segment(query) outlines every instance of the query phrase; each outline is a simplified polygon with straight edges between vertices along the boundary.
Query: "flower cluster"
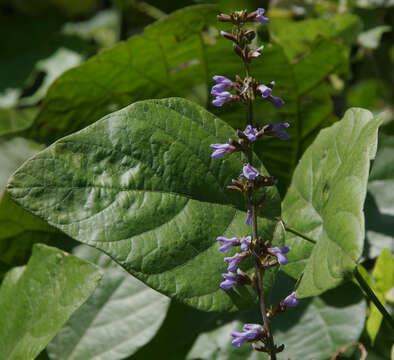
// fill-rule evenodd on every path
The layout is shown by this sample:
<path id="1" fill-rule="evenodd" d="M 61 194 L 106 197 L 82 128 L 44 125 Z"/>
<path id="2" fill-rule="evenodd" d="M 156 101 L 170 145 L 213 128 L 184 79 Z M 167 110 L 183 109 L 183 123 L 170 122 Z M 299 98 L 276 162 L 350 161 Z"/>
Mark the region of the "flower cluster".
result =
<path id="1" fill-rule="evenodd" d="M 251 120 L 243 131 L 237 130 L 238 139 L 229 139 L 228 143 L 219 143 L 210 145 L 213 150 L 211 157 L 217 159 L 225 155 L 240 152 L 244 154 L 246 161 L 243 165 L 241 174 L 226 188 L 242 192 L 246 196 L 248 205 L 246 212 L 246 224 L 251 227 L 253 235 L 247 234 L 241 237 L 229 237 L 219 236 L 216 240 L 220 243 L 219 251 L 225 253 L 239 246 L 239 251 L 232 255 L 225 257 L 224 261 L 227 265 L 227 273 L 222 274 L 223 280 L 219 287 L 225 291 L 232 291 L 234 287 L 248 285 L 253 287 L 261 299 L 261 280 L 265 270 L 278 265 L 286 265 L 288 261 L 286 255 L 290 251 L 290 247 L 282 246 L 269 247 L 270 241 L 265 241 L 257 235 L 257 220 L 255 196 L 255 191 L 261 187 L 272 186 L 276 184 L 276 180 L 271 177 L 262 175 L 257 168 L 253 166 L 253 144 L 264 136 L 276 137 L 282 140 L 287 140 L 291 137 L 286 133 L 289 123 L 273 123 L 263 126 L 253 125 Z M 282 99 L 272 95 L 272 90 L 275 84 L 274 80 L 267 84 L 262 84 L 248 75 L 248 65 L 252 59 L 258 58 L 262 55 L 263 45 L 253 50 L 249 49 L 249 45 L 256 33 L 252 30 L 242 31 L 241 26 L 248 21 L 259 22 L 264 25 L 270 21 L 264 15 L 264 9 L 259 9 L 249 14 L 245 11 L 234 12 L 229 15 L 223 14 L 218 16 L 220 21 L 231 22 L 238 27 L 230 33 L 221 32 L 222 36 L 233 41 L 233 49 L 242 59 L 245 65 L 246 76 L 243 80 L 239 76 L 233 81 L 224 76 L 217 75 L 213 77 L 215 84 L 212 89 L 211 94 L 216 98 L 211 102 L 216 106 L 222 106 L 228 102 L 239 101 L 250 106 L 255 97 L 260 97 L 272 103 L 276 109 L 281 109 L 284 103 Z M 275 353 L 283 350 L 283 346 L 276 347 L 272 342 L 269 325 L 245 324 L 242 332 L 236 332 L 230 333 L 233 338 L 232 344 L 237 347 L 246 342 L 253 343 L 254 350 Z M 295 306 L 299 303 L 294 292 L 262 316 L 272 318 L 276 313 L 285 311 L 287 307 Z M 255 272 L 250 276 L 238 267 L 247 258 L 253 259 L 255 266 Z M 260 340 L 264 346 L 257 344 Z"/>
<path id="2" fill-rule="evenodd" d="M 284 106 L 284 101 L 282 98 L 272 95 L 272 90 L 276 82 L 272 81 L 267 85 L 259 83 L 254 79 L 249 77 L 242 79 L 238 77 L 234 82 L 224 76 L 216 75 L 213 78 L 216 84 L 212 88 L 211 93 L 215 98 L 212 102 L 213 105 L 219 107 L 223 106 L 227 102 L 235 102 L 240 101 L 247 104 L 250 100 L 259 96 L 263 99 L 267 100 L 276 108 L 280 110 Z M 259 48 L 248 53 L 247 58 L 249 62 L 253 58 L 261 57 L 263 47 L 259 47 Z M 239 49 L 236 45 L 233 49 Z M 235 94 L 229 93 L 234 90 Z"/>
<path id="3" fill-rule="evenodd" d="M 278 123 L 272 123 L 261 128 L 255 128 L 248 124 L 243 132 L 239 131 L 237 133 L 239 137 L 239 140 L 230 139 L 229 143 L 219 144 L 211 144 L 210 147 L 215 150 L 210 156 L 214 158 L 219 158 L 226 154 L 230 154 L 234 152 L 241 151 L 246 152 L 248 149 L 250 144 L 254 142 L 258 139 L 263 136 L 274 136 L 284 141 L 290 139 L 290 135 L 284 131 L 289 127 L 289 123 L 276 124 Z M 250 166 L 247 168 L 251 168 L 251 164 Z M 247 176 L 244 174 L 245 178 Z"/>

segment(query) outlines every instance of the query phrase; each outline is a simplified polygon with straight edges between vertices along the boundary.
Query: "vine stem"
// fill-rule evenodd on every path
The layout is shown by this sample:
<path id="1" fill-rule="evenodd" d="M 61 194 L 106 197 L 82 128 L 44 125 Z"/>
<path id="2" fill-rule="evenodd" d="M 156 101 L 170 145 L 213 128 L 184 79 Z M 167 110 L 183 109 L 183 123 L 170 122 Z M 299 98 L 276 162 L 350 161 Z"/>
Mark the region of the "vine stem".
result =
<path id="1" fill-rule="evenodd" d="M 356 279 L 361 288 L 365 293 L 367 298 L 374 303 L 374 304 L 383 316 L 384 318 L 391 326 L 394 330 L 394 320 L 387 311 L 368 284 L 364 279 L 360 273 L 357 267 L 356 266 L 354 273 Z"/>
<path id="2" fill-rule="evenodd" d="M 360 273 L 357 266 L 354 271 L 354 275 L 360 287 L 363 291 L 368 299 L 373 302 L 376 307 L 382 315 L 386 321 L 390 324 L 390 325 L 394 330 L 394 320 L 387 311 L 374 292 L 368 284 L 364 279 Z M 314 240 L 303 234 L 295 230 L 283 223 L 286 231 L 290 232 L 312 243 L 317 244 L 316 240 Z"/>

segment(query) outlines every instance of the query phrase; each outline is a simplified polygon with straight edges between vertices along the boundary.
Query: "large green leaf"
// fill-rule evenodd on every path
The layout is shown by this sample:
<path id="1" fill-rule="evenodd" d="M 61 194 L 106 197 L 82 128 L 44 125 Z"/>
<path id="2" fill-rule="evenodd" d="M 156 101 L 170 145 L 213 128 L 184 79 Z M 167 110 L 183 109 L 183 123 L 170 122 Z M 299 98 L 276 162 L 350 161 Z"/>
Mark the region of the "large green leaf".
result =
<path id="1" fill-rule="evenodd" d="M 379 142 L 377 154 L 369 178 L 367 198 L 365 204 L 366 228 L 367 249 L 366 254 L 371 258 L 377 257 L 384 248 L 387 248 L 394 252 L 394 230 L 393 226 L 394 216 L 394 165 L 393 161 L 394 155 L 394 136 L 381 134 L 379 138 Z"/>
<path id="2" fill-rule="evenodd" d="M 362 28 L 362 24 L 358 16 L 351 14 L 340 14 L 330 19 L 323 19 L 319 18 L 307 19 L 303 21 L 297 21 L 287 18 L 274 18 L 268 25 L 271 35 L 275 38 L 276 42 L 282 45 L 290 61 L 297 62 L 297 58 L 302 57 L 309 51 L 311 44 L 320 36 L 331 38 L 338 38 L 338 40 L 353 43 L 357 40 L 357 36 Z"/>
<path id="3" fill-rule="evenodd" d="M 121 108 L 137 100 L 173 96 L 186 96 L 196 93 L 195 86 L 208 83 L 208 73 L 205 52 L 207 46 L 213 47 L 214 38 L 205 32 L 207 26 L 216 23 L 217 7 L 204 5 L 178 11 L 167 18 L 146 28 L 142 35 L 135 36 L 92 58 L 80 66 L 69 71 L 59 78 L 49 91 L 37 120 L 32 136 L 43 141 L 49 142 L 87 126 L 104 115 Z"/>
<path id="4" fill-rule="evenodd" d="M 380 118 L 373 118 L 371 113 L 362 109 L 354 108 L 347 111 L 343 119 L 329 128 L 321 131 L 309 149 L 305 152 L 296 169 L 291 185 L 282 205 L 284 221 L 287 225 L 317 241 L 315 246 L 300 237 L 288 233 L 286 241 L 291 248 L 289 255 L 289 264 L 283 270 L 296 278 L 304 272 L 296 295 L 302 297 L 319 294 L 342 283 L 345 279 L 350 277 L 363 250 L 364 236 L 364 221 L 363 208 L 366 192 L 370 161 L 375 156 L 377 141 L 377 130 L 381 122 Z"/>
<path id="5" fill-rule="evenodd" d="M 337 350 L 350 342 L 357 341 L 363 329 L 365 318 L 366 308 L 365 303 L 354 285 L 350 284 L 328 292 L 324 295 L 303 301 L 297 308 L 289 309 L 286 313 L 278 315 L 273 321 L 275 344 L 285 344 L 285 350 L 277 355 L 278 360 L 301 359 L 326 360 Z M 257 323 L 260 315 L 256 314 L 240 315 L 234 321 L 228 322 L 210 331 L 202 332 L 187 357 L 188 360 L 202 359 L 207 360 L 222 360 L 226 359 L 239 360 L 246 360 L 268 359 L 267 354 L 257 352 L 253 350 L 251 344 L 246 343 L 239 348 L 232 346 L 230 332 L 239 331 L 246 322 Z"/>
<path id="6" fill-rule="evenodd" d="M 218 74 L 232 78 L 243 73 L 240 59 L 234 54 L 230 42 L 220 36 L 218 30 L 225 28 L 226 24 L 217 22 L 216 15 L 219 11 L 215 6 L 203 5 L 180 10 L 146 28 L 142 35 L 135 36 L 92 58 L 80 66 L 67 72 L 56 81 L 50 89 L 38 116 L 33 131 L 28 135 L 42 142 L 48 143 L 84 127 L 108 113 L 138 100 L 176 96 L 189 98 L 207 106 L 213 112 L 235 128 L 245 129 L 245 107 L 237 103 L 228 104 L 218 109 L 209 103 L 212 99 L 209 93 L 213 75 Z M 347 65 L 347 48 L 329 39 L 320 39 L 306 46 L 298 36 L 276 42 L 278 37 L 273 36 L 273 44 L 266 44 L 263 56 L 252 63 L 251 74 L 263 82 L 276 81 L 275 94 L 284 97 L 286 104 L 280 117 L 272 105 L 260 99 L 255 104 L 255 121 L 262 124 L 272 121 L 291 123 L 290 133 L 292 138 L 289 142 L 267 141 L 261 146 L 256 146 L 256 153 L 263 158 L 271 173 L 280 179 L 279 186 L 284 194 L 299 157 L 320 129 L 331 124 L 336 119 L 332 116 L 333 108 L 325 78 Z M 295 60 L 286 54 L 289 44 L 301 44 L 306 52 Z M 347 27 L 334 22 L 327 25 L 327 37 L 334 36 L 335 32 Z M 355 25 L 349 21 L 350 28 Z"/>
<path id="7" fill-rule="evenodd" d="M 229 126 L 199 106 L 182 98 L 138 102 L 108 116 L 89 127 L 59 141 L 23 165 L 14 175 L 8 186 L 10 196 L 24 207 L 75 239 L 97 247 L 105 252 L 132 274 L 160 292 L 203 310 L 216 311 L 227 311 L 250 305 L 254 298 L 253 291 L 245 288 L 225 292 L 218 287 L 226 267 L 216 241 L 217 236 L 243 236 L 251 231 L 245 224 L 244 199 L 242 194 L 225 188 L 240 172 L 244 161 L 240 153 L 220 159 L 211 159 L 210 143 L 224 143 L 236 134 Z M 280 215 L 280 200 L 275 187 L 266 189 L 263 218 L 258 221 L 263 239 L 272 239 L 277 222 L 271 219 Z M 265 283 L 266 291 L 272 283 L 274 271 L 268 271 Z M 256 162 L 262 173 L 266 173 L 262 165 Z M 246 269 L 254 267 L 251 262 L 245 265 Z"/>
<path id="8" fill-rule="evenodd" d="M 122 359 L 132 354 L 152 339 L 165 317 L 170 299 L 149 288 L 131 276 L 117 265 L 105 254 L 93 248 L 83 245 L 73 249 L 73 254 L 98 265 L 103 271 L 103 279 L 85 304 L 80 307 L 70 318 L 47 348 L 50 359 L 57 360 L 89 360 L 93 359 L 108 360 Z"/>
<path id="9" fill-rule="evenodd" d="M 92 293 L 100 278 L 100 274 L 97 268 L 91 264 L 59 250 L 39 244 L 34 247 L 33 254 L 28 264 L 24 269 L 16 268 L 7 275 L 0 289 L 0 340 L 0 360 L 27 360 L 34 359 L 60 329 L 69 317 Z"/>

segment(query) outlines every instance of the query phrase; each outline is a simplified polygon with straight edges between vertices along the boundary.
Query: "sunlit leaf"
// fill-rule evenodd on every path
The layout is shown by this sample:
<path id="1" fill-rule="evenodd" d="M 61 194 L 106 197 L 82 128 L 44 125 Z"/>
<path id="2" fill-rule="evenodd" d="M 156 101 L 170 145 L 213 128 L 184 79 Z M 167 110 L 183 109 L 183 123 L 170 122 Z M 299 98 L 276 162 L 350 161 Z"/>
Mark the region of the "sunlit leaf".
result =
<path id="1" fill-rule="evenodd" d="M 73 238 L 101 249 L 132 274 L 156 290 L 185 303 L 206 311 L 231 311 L 251 305 L 255 299 L 254 291 L 250 288 L 231 289 L 228 293 L 220 289 L 221 275 L 227 268 L 219 251 L 216 236 L 243 236 L 251 232 L 245 221 L 245 200 L 242 193 L 225 189 L 231 180 L 240 174 L 244 160 L 239 152 L 219 160 L 211 158 L 210 144 L 225 142 L 236 134 L 232 128 L 199 106 L 183 99 L 171 98 L 139 102 L 109 115 L 86 129 L 60 140 L 25 164 L 13 177 L 8 186 L 10 196 L 24 207 Z M 265 192 L 263 218 L 259 219 L 260 234 L 266 240 L 272 239 L 277 223 L 274 219 L 280 215 L 280 200 L 275 187 L 269 187 Z M 265 284 L 266 290 L 272 285 L 275 269 L 267 271 Z M 251 261 L 245 263 L 245 270 L 254 267 Z M 262 165 L 256 162 L 262 173 L 266 173 Z"/>
<path id="2" fill-rule="evenodd" d="M 103 277 L 100 283 L 86 303 L 79 308 L 70 318 L 54 339 L 48 346 L 48 353 L 51 360 L 91 360 L 95 359 L 106 360 L 112 360 L 121 359 L 132 354 L 152 339 L 165 317 L 170 299 L 149 288 L 123 270 L 103 253 L 93 248 L 85 246 L 79 246 L 73 250 L 73 254 L 97 265 L 103 270 Z"/>
<path id="3" fill-rule="evenodd" d="M 39 244 L 34 247 L 33 254 L 26 268 L 15 268 L 7 275 L 0 289 L 0 311 L 4 316 L 0 316 L 0 360 L 34 360 L 40 352 L 55 335 L 71 315 L 92 293 L 100 278 L 100 274 L 97 268 L 91 264 L 56 249 Z"/>
<path id="4" fill-rule="evenodd" d="M 298 277 L 303 274 L 297 293 L 299 297 L 316 295 L 336 286 L 350 278 L 363 249 L 364 241 L 364 221 L 363 206 L 366 194 L 370 161 L 375 156 L 377 141 L 377 130 L 382 121 L 378 118 L 373 118 L 371 113 L 365 110 L 355 108 L 347 111 L 343 119 L 329 128 L 322 131 L 304 154 L 297 167 L 291 185 L 282 205 L 284 221 L 288 226 L 317 241 L 316 245 L 288 232 L 286 243 L 292 248 L 289 254 L 289 264 L 283 270 L 294 277 Z"/>

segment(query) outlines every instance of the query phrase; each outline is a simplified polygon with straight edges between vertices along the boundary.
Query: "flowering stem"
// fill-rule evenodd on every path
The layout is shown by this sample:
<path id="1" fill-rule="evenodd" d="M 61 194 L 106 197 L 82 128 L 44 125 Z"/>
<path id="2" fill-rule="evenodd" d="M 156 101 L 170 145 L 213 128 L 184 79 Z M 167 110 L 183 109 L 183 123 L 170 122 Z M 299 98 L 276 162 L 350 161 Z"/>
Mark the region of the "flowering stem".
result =
<path id="1" fill-rule="evenodd" d="M 261 260 L 254 251 L 253 256 L 255 266 L 256 282 L 256 291 L 259 298 L 260 309 L 263 321 L 263 326 L 267 335 L 268 341 L 268 348 L 271 360 L 276 360 L 276 355 L 274 342 L 271 327 L 270 321 L 267 316 L 267 314 L 262 286 L 264 271 L 261 267 Z M 252 225 L 253 239 L 256 243 L 258 249 L 262 248 L 261 240 L 258 235 L 257 218 L 254 194 L 254 189 L 252 186 L 248 192 L 248 197 L 249 209 L 251 213 Z M 253 127 L 253 102 L 250 100 L 248 104 L 248 112 L 247 116 L 248 124 Z M 251 143 L 249 150 L 246 155 L 249 164 L 253 167 L 253 147 Z M 245 62 L 245 70 L 247 73 L 247 65 Z"/>

